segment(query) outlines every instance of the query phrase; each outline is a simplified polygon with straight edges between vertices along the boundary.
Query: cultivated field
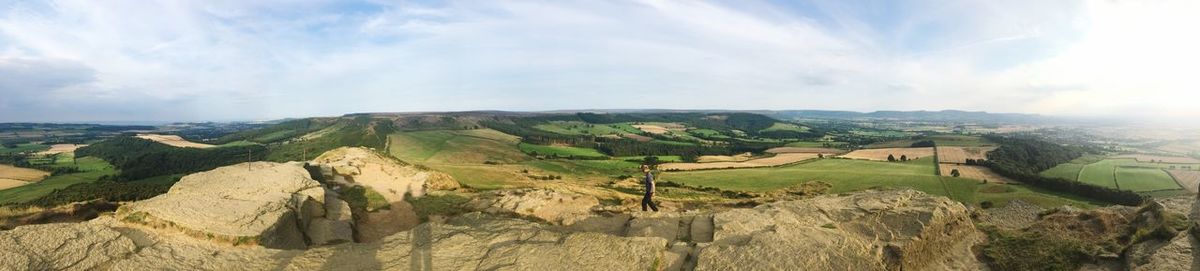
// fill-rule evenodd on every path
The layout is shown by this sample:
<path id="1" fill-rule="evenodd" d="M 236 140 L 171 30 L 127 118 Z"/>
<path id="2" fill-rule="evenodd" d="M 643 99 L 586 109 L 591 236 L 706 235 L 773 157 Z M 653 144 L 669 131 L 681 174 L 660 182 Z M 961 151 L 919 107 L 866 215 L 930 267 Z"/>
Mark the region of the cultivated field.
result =
<path id="1" fill-rule="evenodd" d="M 213 145 L 191 142 L 186 140 L 178 136 L 174 135 L 143 134 L 139 134 L 135 137 L 154 141 L 168 145 L 177 147 L 194 148 L 210 148 L 215 146 Z"/>
<path id="2" fill-rule="evenodd" d="M 728 156 L 730 155 L 710 155 L 698 156 L 697 161 L 701 163 L 724 162 L 738 162 L 747 161 L 753 158 L 752 153 L 743 153 L 743 154 Z"/>
<path id="3" fill-rule="evenodd" d="M 1121 189 L 1140 192 L 1166 190 L 1182 188 L 1167 172 L 1160 168 L 1126 167 L 1116 167 L 1116 179 Z"/>
<path id="4" fill-rule="evenodd" d="M 884 142 L 867 145 L 868 148 L 887 148 L 908 147 L 919 141 L 926 140 L 934 141 L 937 146 L 943 146 L 948 147 L 952 146 L 965 147 L 975 147 L 994 146 L 994 143 L 977 136 L 957 135 L 934 135 L 919 139 L 908 139 Z"/>
<path id="5" fill-rule="evenodd" d="M 701 163 L 667 163 L 659 165 L 659 170 L 690 170 L 713 169 L 740 168 L 767 167 L 790 164 L 817 158 L 818 155 L 814 153 L 786 153 L 776 155 L 772 157 L 756 159 L 739 162 L 723 162 Z"/>
<path id="6" fill-rule="evenodd" d="M 490 129 L 476 129 L 474 130 L 447 130 L 425 131 L 395 133 L 389 136 L 389 152 L 395 157 L 408 162 L 429 163 L 482 164 L 489 161 L 503 163 L 513 163 L 526 160 L 527 156 L 516 147 L 520 138 Z"/>
<path id="7" fill-rule="evenodd" d="M 644 123 L 631 126 L 648 133 L 657 134 L 666 134 L 673 131 L 678 131 L 682 132 L 686 130 L 686 126 L 676 123 Z"/>
<path id="8" fill-rule="evenodd" d="M 0 164 L 0 179 L 5 179 L 29 182 L 37 182 L 50 175 L 48 172 L 34 169 L 15 167 L 13 166 Z"/>
<path id="9" fill-rule="evenodd" d="M 16 187 L 22 186 L 28 184 L 29 182 L 19 180 L 11 179 L 0 178 L 0 190 L 3 190 Z"/>
<path id="10" fill-rule="evenodd" d="M 1011 180 L 992 171 L 986 167 L 980 166 L 974 166 L 950 164 L 939 164 L 940 175 L 945 176 L 952 176 L 952 171 L 956 169 L 958 170 L 961 178 L 980 180 L 986 180 L 990 183 L 1011 183 Z"/>
<path id="11" fill-rule="evenodd" d="M 22 186 L 4 190 L 0 190 L 0 205 L 12 203 L 19 203 L 33 200 L 53 192 L 58 189 L 62 189 L 74 184 L 92 182 L 97 181 L 101 176 L 117 174 L 117 172 L 112 166 L 103 160 L 91 157 L 84 157 L 76 160 L 77 164 L 73 163 L 69 165 L 65 164 L 59 164 L 62 166 L 71 166 L 76 167 L 83 172 L 58 175 L 48 177 L 39 182 L 26 184 Z"/>
<path id="12" fill-rule="evenodd" d="M 766 150 L 766 152 L 779 154 L 780 153 L 819 153 L 828 155 L 829 154 L 839 154 L 844 153 L 847 151 L 836 149 L 827 148 L 809 147 L 778 147 Z"/>
<path id="13" fill-rule="evenodd" d="M 1191 164 L 1200 164 L 1200 159 L 1190 158 L 1191 157 L 1169 156 L 1152 155 L 1142 154 L 1127 154 L 1125 155 L 1121 155 L 1113 156 L 1113 158 L 1129 158 L 1134 159 L 1140 162 L 1150 162 L 1152 161 L 1160 163 L 1168 163 Z"/>
<path id="14" fill-rule="evenodd" d="M 77 149 L 88 145 L 84 144 L 55 144 L 50 146 L 50 149 L 37 153 L 40 155 L 56 155 L 54 154 L 73 152 Z"/>
<path id="15" fill-rule="evenodd" d="M 888 155 L 893 155 L 895 159 L 899 160 L 902 155 L 907 157 L 909 159 L 916 159 L 933 156 L 934 150 L 931 146 L 926 148 L 889 148 L 856 150 L 841 156 L 844 157 L 854 159 L 861 159 L 877 161 L 887 161 Z"/>
<path id="16" fill-rule="evenodd" d="M 524 143 L 519 143 L 519 148 L 522 152 L 533 155 L 545 156 L 570 157 L 604 158 L 606 155 L 594 149 L 568 146 L 549 146 Z"/>
<path id="17" fill-rule="evenodd" d="M 1181 170 L 1175 169 L 1177 170 L 1166 170 L 1178 183 L 1184 187 L 1184 189 L 1190 192 L 1197 192 L 1200 187 L 1200 171 L 1186 170 Z"/>
<path id="18" fill-rule="evenodd" d="M 967 159 L 980 160 L 986 160 L 987 158 L 986 154 L 997 147 L 937 147 L 938 161 L 942 163 L 957 163 L 961 164 L 966 162 Z"/>

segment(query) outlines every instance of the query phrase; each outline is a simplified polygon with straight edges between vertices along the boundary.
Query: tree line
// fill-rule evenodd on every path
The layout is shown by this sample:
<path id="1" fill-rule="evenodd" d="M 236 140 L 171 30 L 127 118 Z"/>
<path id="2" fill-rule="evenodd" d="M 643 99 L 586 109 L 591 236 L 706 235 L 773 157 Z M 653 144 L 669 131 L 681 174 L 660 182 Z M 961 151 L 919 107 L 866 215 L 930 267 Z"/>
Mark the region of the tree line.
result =
<path id="1" fill-rule="evenodd" d="M 263 160 L 267 153 L 267 149 L 260 145 L 254 145 L 208 148 L 207 149 L 174 147 L 149 140 L 133 137 L 116 137 L 87 146 L 76 150 L 77 157 L 90 156 L 100 158 L 112 164 L 122 172 L 113 178 L 117 181 L 128 181 L 164 175 L 190 173 L 209 170 L 219 167 L 242 162 Z"/>
<path id="2" fill-rule="evenodd" d="M 1043 171 L 1075 159 L 1083 155 L 1088 149 L 1083 147 L 1062 145 L 1026 137 L 1006 137 L 991 135 L 984 137 L 994 142 L 999 143 L 1000 147 L 988 153 L 988 160 L 975 162 L 986 166 L 1000 175 L 1016 180 L 1029 185 L 1060 192 L 1069 193 L 1123 205 L 1135 206 L 1144 203 L 1145 197 L 1134 192 L 1089 184 L 1061 178 L 1052 178 L 1038 175 Z"/>

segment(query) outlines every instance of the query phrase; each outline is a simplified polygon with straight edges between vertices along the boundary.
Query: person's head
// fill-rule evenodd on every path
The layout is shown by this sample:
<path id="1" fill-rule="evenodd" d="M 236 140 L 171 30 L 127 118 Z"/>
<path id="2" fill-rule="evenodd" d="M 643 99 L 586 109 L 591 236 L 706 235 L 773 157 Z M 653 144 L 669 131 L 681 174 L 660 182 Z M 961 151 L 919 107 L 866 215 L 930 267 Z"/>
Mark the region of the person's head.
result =
<path id="1" fill-rule="evenodd" d="M 650 171 L 650 166 L 648 165 L 643 164 L 640 168 L 643 173 L 649 173 Z"/>

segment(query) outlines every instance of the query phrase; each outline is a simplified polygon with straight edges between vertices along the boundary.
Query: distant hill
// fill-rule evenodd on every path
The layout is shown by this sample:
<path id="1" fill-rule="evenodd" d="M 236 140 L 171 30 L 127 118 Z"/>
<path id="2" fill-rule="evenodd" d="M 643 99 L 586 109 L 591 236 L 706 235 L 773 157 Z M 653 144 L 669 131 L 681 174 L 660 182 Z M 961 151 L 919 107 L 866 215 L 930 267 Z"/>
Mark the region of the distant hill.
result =
<path id="1" fill-rule="evenodd" d="M 1006 113 L 992 113 L 981 111 L 946 110 L 936 111 L 881 111 L 869 112 L 810 110 L 787 110 L 783 111 L 768 111 L 763 113 L 769 116 L 787 120 L 806 119 L 886 119 L 920 121 L 976 122 L 983 123 L 1044 123 L 1060 121 L 1058 118 L 1034 114 Z"/>

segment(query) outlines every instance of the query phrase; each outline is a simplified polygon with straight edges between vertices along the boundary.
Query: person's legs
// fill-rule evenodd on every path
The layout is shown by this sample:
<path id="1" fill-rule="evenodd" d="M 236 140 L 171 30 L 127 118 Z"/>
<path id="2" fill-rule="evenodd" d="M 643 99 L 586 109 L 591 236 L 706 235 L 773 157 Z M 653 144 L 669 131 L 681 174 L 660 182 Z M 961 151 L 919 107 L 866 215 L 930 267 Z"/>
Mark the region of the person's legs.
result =
<path id="1" fill-rule="evenodd" d="M 641 202 L 641 205 L 642 211 L 646 211 L 648 210 L 647 208 L 648 206 L 652 206 L 653 203 L 650 200 L 650 196 L 647 192 L 647 194 L 644 194 L 644 196 Z"/>

